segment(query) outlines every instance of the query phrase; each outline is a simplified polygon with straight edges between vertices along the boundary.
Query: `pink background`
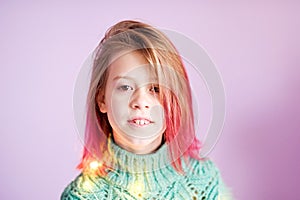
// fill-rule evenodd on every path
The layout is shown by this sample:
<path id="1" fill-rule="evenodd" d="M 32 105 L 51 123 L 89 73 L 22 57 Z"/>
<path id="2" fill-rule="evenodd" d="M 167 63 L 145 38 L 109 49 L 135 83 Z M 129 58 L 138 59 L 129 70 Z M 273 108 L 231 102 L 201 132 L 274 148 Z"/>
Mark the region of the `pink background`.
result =
<path id="1" fill-rule="evenodd" d="M 222 136 L 210 156 L 216 162 L 222 173 L 227 185 L 231 187 L 236 199 L 248 200 L 259 199 L 296 199 L 300 197 L 299 180 L 300 158 L 299 154 L 300 136 L 300 117 L 299 40 L 299 3 L 295 1 L 281 1 L 252 2 L 246 3 L 235 1 L 202 1 L 190 3 L 169 1 L 128 1 L 124 4 L 113 1 L 102 3 L 98 1 L 68 1 L 47 3 L 39 1 L 0 1 L 0 85 L 1 97 L 0 160 L 1 164 L 0 177 L 0 199 L 58 199 L 64 188 L 79 172 L 74 169 L 80 158 L 81 146 L 73 118 L 72 102 L 74 85 L 82 63 L 100 40 L 108 27 L 123 19 L 139 19 L 156 26 L 181 32 L 203 46 L 216 64 L 223 78 L 227 99 L 227 114 Z"/>

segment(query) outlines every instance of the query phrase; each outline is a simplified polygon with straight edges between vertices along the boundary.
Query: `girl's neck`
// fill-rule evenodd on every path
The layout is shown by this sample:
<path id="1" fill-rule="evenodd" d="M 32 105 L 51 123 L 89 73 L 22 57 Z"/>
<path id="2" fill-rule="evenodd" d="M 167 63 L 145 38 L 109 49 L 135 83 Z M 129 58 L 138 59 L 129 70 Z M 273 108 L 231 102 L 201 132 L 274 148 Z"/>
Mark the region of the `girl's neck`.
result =
<path id="1" fill-rule="evenodd" d="M 137 139 L 125 137 L 124 139 L 124 136 L 120 136 L 120 134 L 113 134 L 113 140 L 115 143 L 116 144 L 125 150 L 132 153 L 142 155 L 154 153 L 156 151 L 164 144 L 163 136 L 161 135 L 154 139 L 143 139 L 137 138 Z"/>

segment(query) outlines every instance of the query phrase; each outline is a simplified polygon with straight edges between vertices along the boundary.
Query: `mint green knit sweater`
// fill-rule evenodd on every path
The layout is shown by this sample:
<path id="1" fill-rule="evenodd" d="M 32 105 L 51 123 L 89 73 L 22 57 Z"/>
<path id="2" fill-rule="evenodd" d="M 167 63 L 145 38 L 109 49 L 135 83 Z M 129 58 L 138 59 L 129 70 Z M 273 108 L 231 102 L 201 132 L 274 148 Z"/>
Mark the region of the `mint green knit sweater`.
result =
<path id="1" fill-rule="evenodd" d="M 163 145 L 159 150 L 152 154 L 144 155 L 137 155 L 129 152 L 112 143 L 109 149 L 110 154 L 113 160 L 113 165 L 108 171 L 107 175 L 103 176 L 96 176 L 89 173 L 82 173 L 72 182 L 67 186 L 61 196 L 61 200 L 87 200 L 118 199 L 122 200 L 155 199 L 167 200 L 176 199 L 208 200 L 231 199 L 224 187 L 218 170 L 211 160 L 203 160 L 199 161 L 191 158 L 188 165 L 183 162 L 183 168 L 186 173 L 181 176 L 170 164 L 167 151 L 167 146 Z"/>

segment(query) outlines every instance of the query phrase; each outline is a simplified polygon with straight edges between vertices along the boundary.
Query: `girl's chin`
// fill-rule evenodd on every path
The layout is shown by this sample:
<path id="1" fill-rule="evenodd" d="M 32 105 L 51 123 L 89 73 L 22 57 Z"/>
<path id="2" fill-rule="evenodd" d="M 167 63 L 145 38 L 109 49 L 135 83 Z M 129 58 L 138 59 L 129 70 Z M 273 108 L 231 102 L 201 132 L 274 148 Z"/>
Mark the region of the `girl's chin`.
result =
<path id="1" fill-rule="evenodd" d="M 150 143 L 154 140 L 158 138 L 163 135 L 163 133 L 162 129 L 154 128 L 137 128 L 139 129 L 133 128 L 127 128 L 127 127 L 118 132 L 114 132 L 118 134 L 116 136 L 121 139 L 127 140 L 135 144 L 139 144 L 139 143 L 143 144 L 146 143 Z"/>

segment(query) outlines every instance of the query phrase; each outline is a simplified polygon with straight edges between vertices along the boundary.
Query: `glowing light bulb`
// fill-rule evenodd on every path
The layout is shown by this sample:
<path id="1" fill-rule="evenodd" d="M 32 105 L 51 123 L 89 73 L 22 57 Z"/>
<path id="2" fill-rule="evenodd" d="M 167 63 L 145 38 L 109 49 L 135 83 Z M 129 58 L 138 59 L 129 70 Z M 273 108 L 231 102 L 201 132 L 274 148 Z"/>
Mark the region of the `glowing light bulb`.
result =
<path id="1" fill-rule="evenodd" d="M 140 194 L 142 191 L 142 187 L 139 183 L 138 185 L 135 185 L 134 190 L 135 193 Z"/>
<path id="2" fill-rule="evenodd" d="M 90 181 L 86 180 L 82 183 L 82 185 L 84 190 L 88 190 L 86 191 L 92 190 L 92 185 Z"/>
<path id="3" fill-rule="evenodd" d="M 102 166 L 102 164 L 100 162 L 96 161 L 92 161 L 91 163 L 90 161 L 89 167 L 90 165 L 90 169 L 95 170 Z"/>
<path id="4" fill-rule="evenodd" d="M 133 194 L 137 197 L 142 197 L 142 195 L 144 188 L 142 183 L 138 181 L 134 182 L 131 186 L 130 190 L 132 194 Z"/>

